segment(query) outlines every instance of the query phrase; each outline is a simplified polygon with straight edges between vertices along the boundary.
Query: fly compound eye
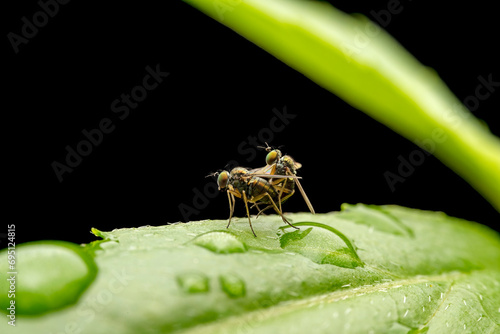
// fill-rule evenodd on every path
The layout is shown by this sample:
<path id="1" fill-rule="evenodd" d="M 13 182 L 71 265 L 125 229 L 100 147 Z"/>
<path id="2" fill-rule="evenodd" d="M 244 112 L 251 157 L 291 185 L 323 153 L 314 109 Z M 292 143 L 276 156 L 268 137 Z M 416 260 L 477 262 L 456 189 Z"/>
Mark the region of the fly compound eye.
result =
<path id="1" fill-rule="evenodd" d="M 219 191 L 220 190 L 226 188 L 228 181 L 229 177 L 229 173 L 226 171 L 222 171 L 219 175 L 217 181 Z"/>
<path id="2" fill-rule="evenodd" d="M 266 159 L 266 163 L 267 165 L 271 165 L 275 163 L 279 158 L 279 155 L 277 150 L 273 150 L 267 154 Z"/>

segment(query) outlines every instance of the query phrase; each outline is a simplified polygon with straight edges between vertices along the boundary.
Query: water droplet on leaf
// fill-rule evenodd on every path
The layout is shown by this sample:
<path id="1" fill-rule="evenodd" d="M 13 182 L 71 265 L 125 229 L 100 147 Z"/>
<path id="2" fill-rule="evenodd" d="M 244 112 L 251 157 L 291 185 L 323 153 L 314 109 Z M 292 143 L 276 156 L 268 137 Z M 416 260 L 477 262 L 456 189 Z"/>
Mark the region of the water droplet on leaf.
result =
<path id="1" fill-rule="evenodd" d="M 220 254 L 238 253 L 242 253 L 247 251 L 245 244 L 241 241 L 234 235 L 228 232 L 218 231 L 210 232 L 200 235 L 193 240 L 194 244 L 205 248 L 213 252 Z"/>
<path id="2" fill-rule="evenodd" d="M 2 279 L 0 283 L 0 305 L 2 310 L 6 310 L 10 301 L 8 292 L 12 282 L 15 287 L 15 303 L 17 315 L 36 315 L 59 309 L 77 302 L 80 296 L 93 281 L 97 273 L 97 268 L 93 259 L 89 254 L 83 251 L 82 247 L 72 243 L 60 241 L 38 241 L 26 243 L 16 246 L 16 258 L 15 267 L 10 268 L 6 260 L 0 263 L 0 269 L 2 276 L 7 275 L 7 279 Z M 0 252 L 0 258 L 7 259 L 7 248 Z"/>
<path id="3" fill-rule="evenodd" d="M 235 298 L 244 296 L 246 293 L 246 289 L 244 281 L 241 278 L 234 274 L 226 274 L 219 277 L 219 278 L 222 289 L 229 297 Z"/>
<path id="4" fill-rule="evenodd" d="M 178 276 L 177 281 L 180 287 L 184 292 L 191 293 L 203 293 L 209 291 L 209 280 L 207 276 L 201 273 L 185 273 Z"/>

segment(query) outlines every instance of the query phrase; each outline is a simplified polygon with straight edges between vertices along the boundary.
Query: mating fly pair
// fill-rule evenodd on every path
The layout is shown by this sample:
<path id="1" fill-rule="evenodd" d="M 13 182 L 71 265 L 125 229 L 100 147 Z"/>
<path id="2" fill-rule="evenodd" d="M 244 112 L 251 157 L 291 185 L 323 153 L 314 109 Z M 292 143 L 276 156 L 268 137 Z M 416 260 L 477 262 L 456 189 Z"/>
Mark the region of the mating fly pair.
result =
<path id="1" fill-rule="evenodd" d="M 252 209 L 254 206 L 259 210 L 257 217 L 265 211 L 272 208 L 277 213 L 281 216 L 282 220 L 292 227 L 297 229 L 284 216 L 282 210 L 282 204 L 295 193 L 295 186 L 296 184 L 311 212 L 314 214 L 315 212 L 299 181 L 300 178 L 296 174 L 297 169 L 301 168 L 301 164 L 295 161 L 288 155 L 283 156 L 280 150 L 269 147 L 265 148 L 268 153 L 266 157 L 266 166 L 261 168 L 251 169 L 240 167 L 233 168 L 230 172 L 224 171 L 214 174 L 219 176 L 217 180 L 219 190 L 226 190 L 229 202 L 230 214 L 227 227 L 229 227 L 234 211 L 236 197 L 241 198 L 244 202 L 252 233 L 256 236 L 252 226 L 249 210 L 248 203 L 253 203 Z M 266 205 L 262 210 L 258 205 Z"/>

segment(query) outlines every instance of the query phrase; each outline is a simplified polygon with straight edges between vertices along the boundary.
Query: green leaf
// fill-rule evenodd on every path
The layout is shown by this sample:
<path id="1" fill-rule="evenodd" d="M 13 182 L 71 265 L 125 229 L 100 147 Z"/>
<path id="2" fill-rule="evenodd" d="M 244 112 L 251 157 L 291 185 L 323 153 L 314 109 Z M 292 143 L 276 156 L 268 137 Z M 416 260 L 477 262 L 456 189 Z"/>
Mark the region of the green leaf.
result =
<path id="1" fill-rule="evenodd" d="M 362 15 L 348 15 L 323 2 L 318 1 L 274 0 L 184 0 L 254 43 L 323 87 L 433 154 L 468 182 L 500 211 L 500 142 L 452 93 L 434 70 L 421 64 L 396 41 L 381 28 Z M 496 81 L 489 73 L 488 80 Z"/>
<path id="2" fill-rule="evenodd" d="M 103 232 L 93 228 L 94 234 L 106 238 L 80 248 L 93 256 L 98 268 L 97 277 L 75 304 L 38 316 L 17 315 L 16 333 L 199 333 L 305 333 L 314 328 L 314 332 L 397 333 L 417 332 L 440 333 L 464 332 L 491 333 L 500 332 L 500 235 L 479 224 L 449 217 L 442 213 L 422 211 L 395 206 L 345 205 L 342 212 L 315 215 L 300 213 L 287 215 L 300 230 L 292 229 L 276 216 L 262 216 L 252 222 L 258 237 L 253 236 L 246 218 L 235 218 L 228 230 L 226 220 L 210 220 L 156 227 L 147 226 Z M 5 318 L 0 323 L 0 332 L 10 329 Z M 58 270 L 58 263 L 52 263 L 51 270 Z"/>

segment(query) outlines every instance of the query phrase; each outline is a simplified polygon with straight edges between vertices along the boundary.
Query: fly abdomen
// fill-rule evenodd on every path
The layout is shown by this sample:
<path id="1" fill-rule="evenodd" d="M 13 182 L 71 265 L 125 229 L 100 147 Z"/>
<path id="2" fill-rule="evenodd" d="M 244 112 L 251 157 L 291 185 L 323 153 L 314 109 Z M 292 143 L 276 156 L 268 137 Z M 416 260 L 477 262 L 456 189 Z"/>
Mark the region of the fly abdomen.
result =
<path id="1" fill-rule="evenodd" d="M 273 186 L 266 180 L 262 178 L 258 177 L 253 177 L 248 183 L 248 193 L 252 200 L 253 201 L 257 200 L 261 198 L 265 202 L 267 202 L 268 198 L 266 195 L 267 192 L 271 197 L 276 198 L 277 194 Z"/>

